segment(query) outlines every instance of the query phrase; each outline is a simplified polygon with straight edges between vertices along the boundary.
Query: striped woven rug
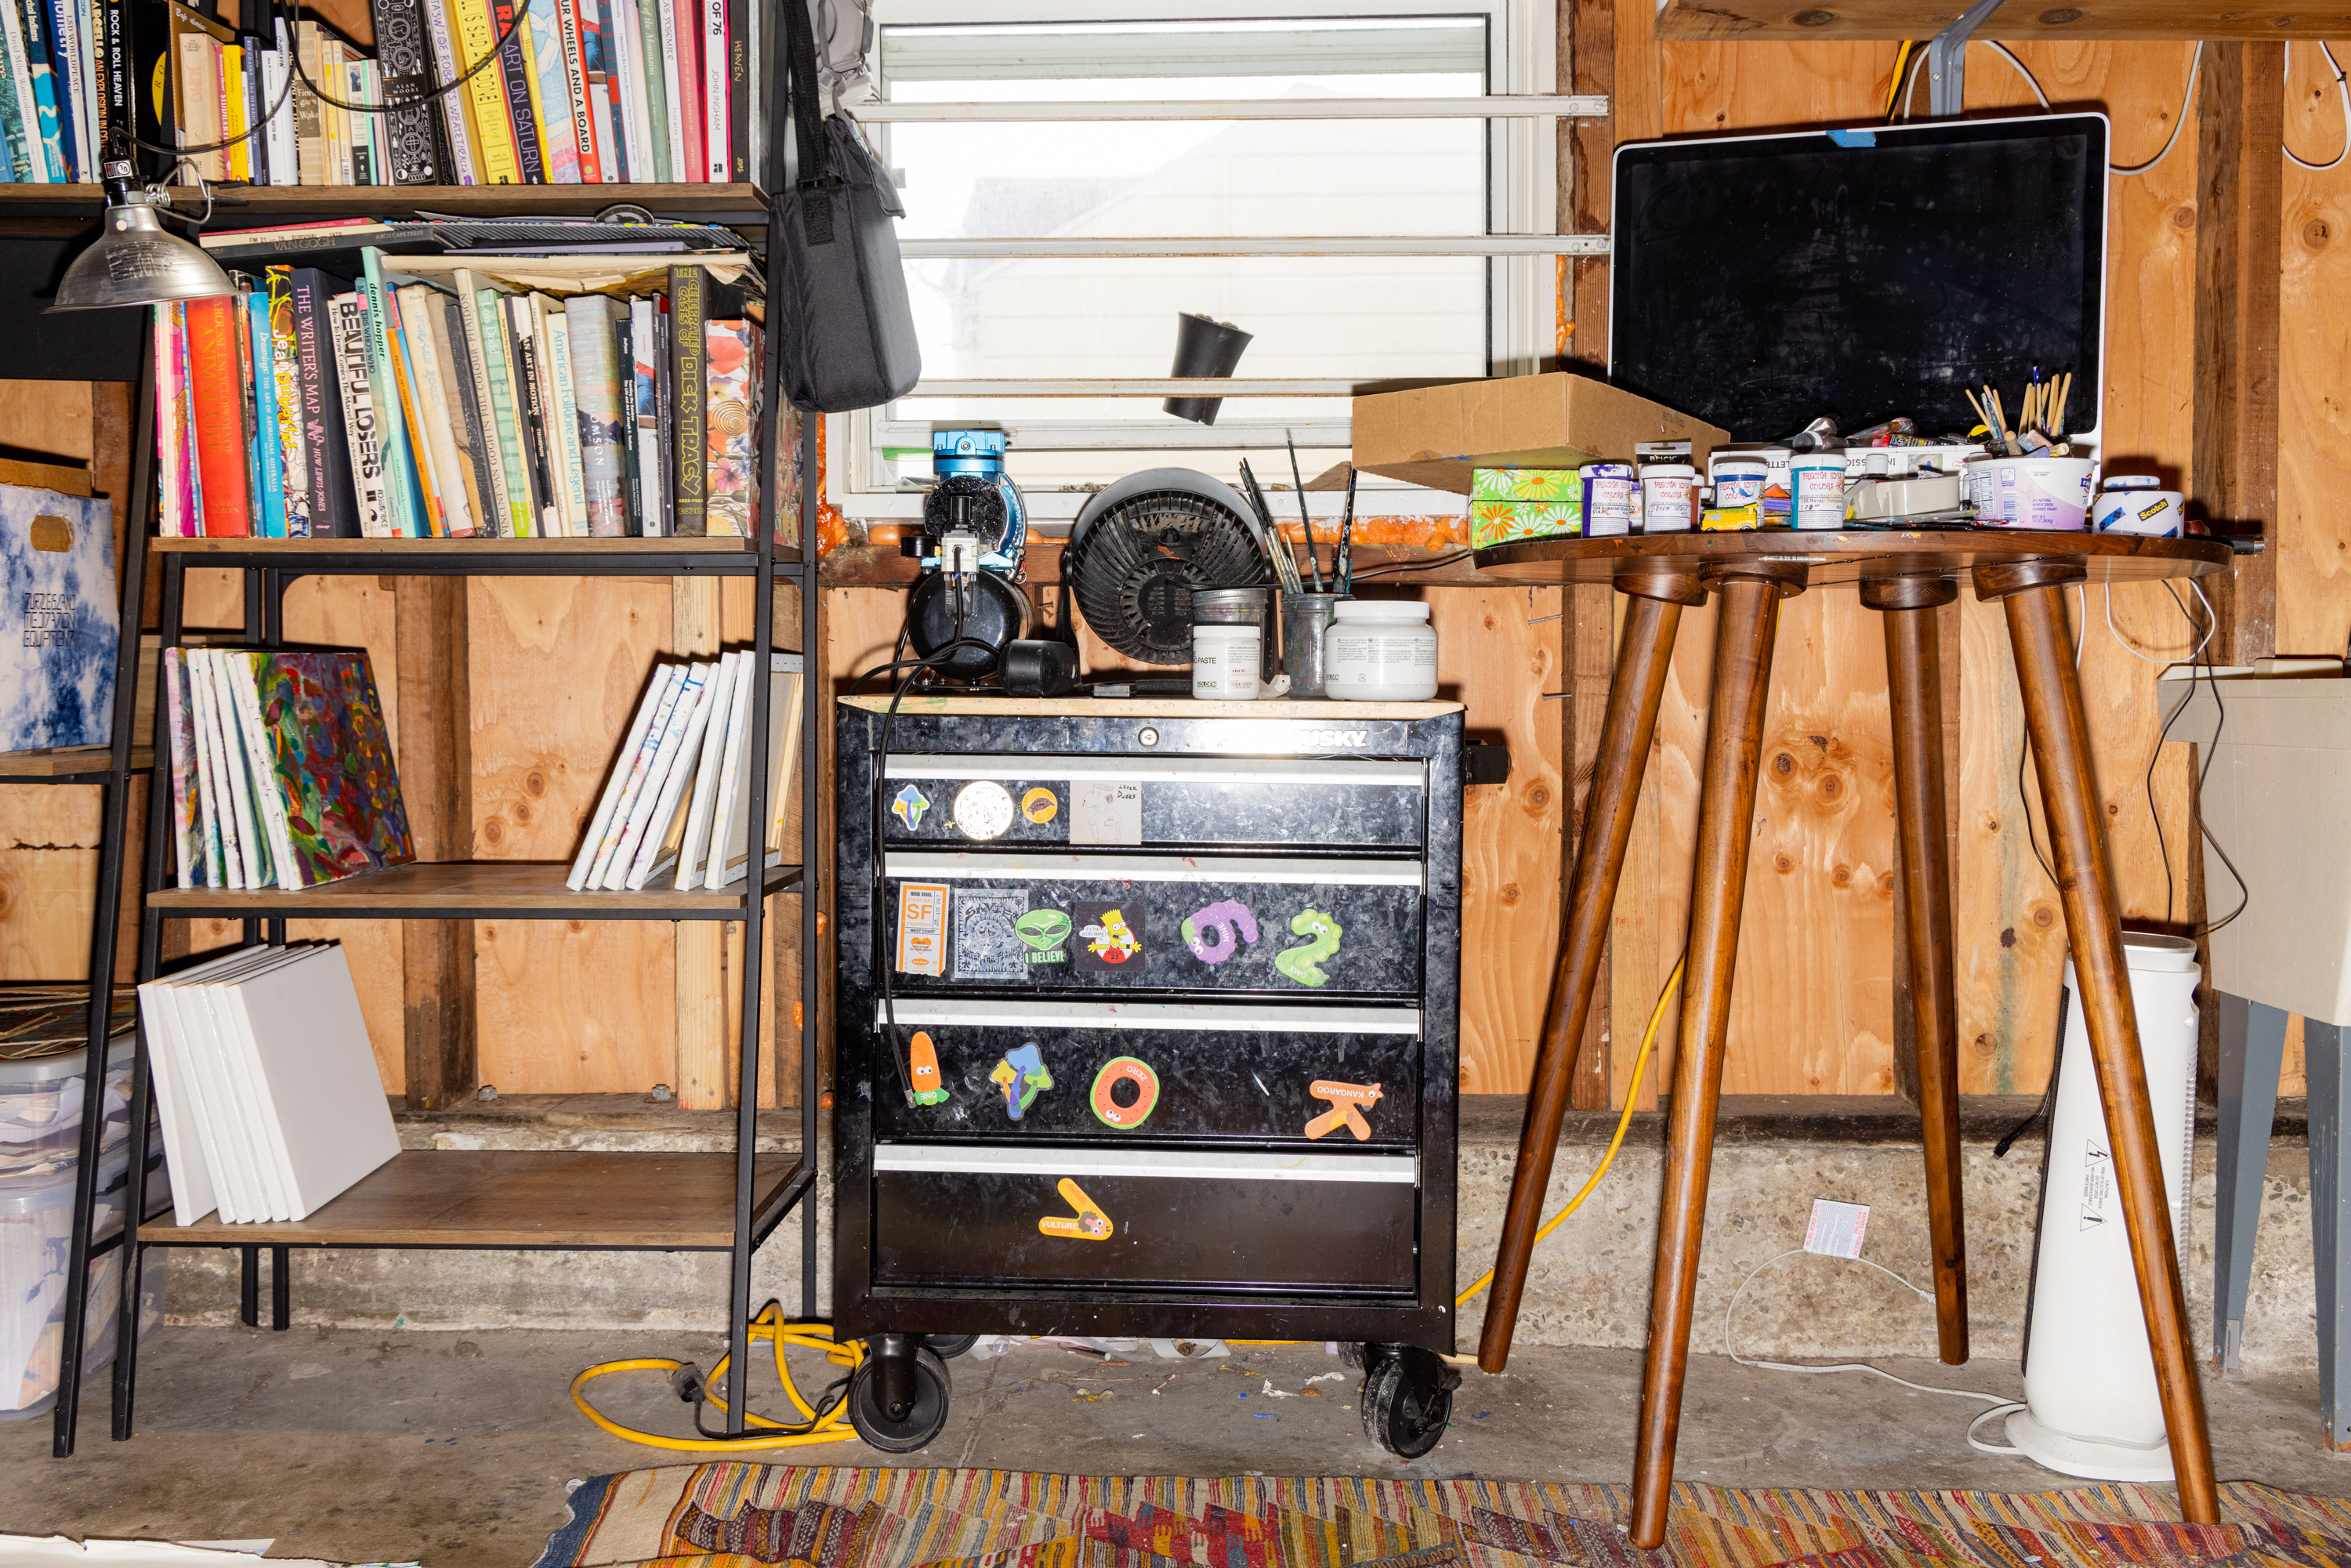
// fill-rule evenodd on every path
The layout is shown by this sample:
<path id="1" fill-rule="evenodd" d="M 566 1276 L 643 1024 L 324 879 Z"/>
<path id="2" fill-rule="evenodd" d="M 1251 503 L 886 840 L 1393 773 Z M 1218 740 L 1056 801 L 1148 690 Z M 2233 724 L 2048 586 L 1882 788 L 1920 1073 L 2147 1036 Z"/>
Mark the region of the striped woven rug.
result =
<path id="1" fill-rule="evenodd" d="M 806 1563 L 814 1568 L 1523 1568 L 1556 1563 L 1602 1568 L 2351 1568 L 2351 1500 L 2292 1494 L 2245 1482 L 2222 1487 L 2224 1524 L 2183 1525 L 2166 1491 L 2121 1484 L 2038 1492 L 1771 1490 L 1677 1485 L 1667 1545 L 1655 1552 L 1635 1549 L 1621 1530 L 1631 1500 L 1625 1486 L 1346 1479 L 1085 1477 L 1016 1471 L 814 1468 L 730 1463 L 634 1470 L 592 1479 L 574 1490 L 569 1521 L 553 1535 L 535 1568 L 748 1568 L 752 1564 Z"/>

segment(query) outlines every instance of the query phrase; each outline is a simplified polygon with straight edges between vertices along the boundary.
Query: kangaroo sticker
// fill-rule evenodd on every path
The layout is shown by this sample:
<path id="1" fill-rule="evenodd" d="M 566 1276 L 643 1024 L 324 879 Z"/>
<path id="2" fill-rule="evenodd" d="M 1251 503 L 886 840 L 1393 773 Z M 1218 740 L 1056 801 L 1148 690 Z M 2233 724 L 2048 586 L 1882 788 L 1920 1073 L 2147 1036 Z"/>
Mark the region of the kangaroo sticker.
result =
<path id="1" fill-rule="evenodd" d="M 1061 1178 L 1058 1184 L 1058 1191 L 1065 1201 L 1078 1212 L 1074 1216 L 1047 1215 L 1038 1220 L 1038 1229 L 1045 1235 L 1098 1241 L 1110 1239 L 1114 1228 L 1109 1217 L 1071 1178 Z"/>
<path id="2" fill-rule="evenodd" d="M 1331 1108 L 1309 1121 L 1302 1131 L 1308 1139 L 1318 1139 L 1344 1126 L 1360 1141 L 1368 1141 L 1372 1130 L 1361 1109 L 1374 1104 L 1383 1097 L 1381 1084 L 1365 1085 L 1334 1081 L 1314 1081 L 1310 1086 L 1311 1096 L 1324 1102 Z"/>
<path id="3" fill-rule="evenodd" d="M 1320 965 L 1339 952 L 1343 927 L 1331 915 L 1309 906 L 1290 922 L 1291 933 L 1311 938 L 1305 944 L 1284 950 L 1275 956 L 1274 965 L 1285 977 L 1310 988 L 1323 987 L 1329 977 Z"/>
<path id="4" fill-rule="evenodd" d="M 1238 900 L 1229 898 L 1207 904 L 1185 918 L 1180 926 L 1181 935 L 1193 956 L 1206 965 L 1219 965 L 1232 957 L 1243 943 L 1254 944 L 1259 937 L 1259 928 L 1253 913 Z"/>

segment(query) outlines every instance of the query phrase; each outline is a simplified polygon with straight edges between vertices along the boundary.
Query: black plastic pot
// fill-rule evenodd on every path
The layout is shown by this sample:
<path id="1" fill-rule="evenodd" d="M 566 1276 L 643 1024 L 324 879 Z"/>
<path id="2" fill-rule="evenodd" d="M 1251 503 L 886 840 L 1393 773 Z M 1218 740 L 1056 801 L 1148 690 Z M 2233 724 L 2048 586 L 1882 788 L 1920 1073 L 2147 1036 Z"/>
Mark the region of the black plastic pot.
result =
<path id="1" fill-rule="evenodd" d="M 1171 376 L 1175 378 L 1219 378 L 1231 376 L 1253 334 L 1195 313 L 1179 313 L 1177 343 Z M 1162 404 L 1168 414 L 1212 426 L 1223 400 L 1215 398 L 1174 398 Z"/>

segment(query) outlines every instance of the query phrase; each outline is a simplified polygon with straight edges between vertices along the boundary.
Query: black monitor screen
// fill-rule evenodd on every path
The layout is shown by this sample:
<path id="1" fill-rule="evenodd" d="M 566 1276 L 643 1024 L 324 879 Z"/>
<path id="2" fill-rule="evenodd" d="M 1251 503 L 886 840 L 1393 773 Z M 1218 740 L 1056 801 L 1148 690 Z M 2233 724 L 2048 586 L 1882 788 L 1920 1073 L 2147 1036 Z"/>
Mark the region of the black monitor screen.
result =
<path id="1" fill-rule="evenodd" d="M 1739 440 L 1773 440 L 1830 413 L 1847 434 L 1899 414 L 1915 418 L 1923 434 L 1968 430 L 1976 421 L 1961 388 L 1999 385 L 2011 423 L 2033 371 L 2074 373 L 2065 426 L 2082 432 L 2097 424 L 2108 127 L 2103 115 L 2071 115 L 1632 144 L 1619 148 L 1614 165 L 1610 379 L 1616 384 L 1726 428 Z"/>

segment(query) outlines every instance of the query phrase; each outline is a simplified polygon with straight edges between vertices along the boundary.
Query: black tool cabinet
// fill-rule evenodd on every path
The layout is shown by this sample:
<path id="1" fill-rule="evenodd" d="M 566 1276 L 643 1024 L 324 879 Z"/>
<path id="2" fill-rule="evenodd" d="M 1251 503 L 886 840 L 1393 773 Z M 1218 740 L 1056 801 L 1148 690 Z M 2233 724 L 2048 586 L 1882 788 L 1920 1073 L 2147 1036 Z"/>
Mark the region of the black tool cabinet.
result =
<path id="1" fill-rule="evenodd" d="M 980 1333 L 1326 1340 L 1363 1346 L 1365 1428 L 1396 1453 L 1425 1454 L 1441 1437 L 1457 1379 L 1438 1356 L 1453 1350 L 1462 718 L 1458 704 L 1050 700 L 908 695 L 843 699 L 837 713 L 839 810 L 835 1332 L 874 1351 L 850 1389 L 852 1416 L 868 1441 L 903 1452 L 922 1447 L 944 1425 L 951 1384 L 943 1360 Z"/>

